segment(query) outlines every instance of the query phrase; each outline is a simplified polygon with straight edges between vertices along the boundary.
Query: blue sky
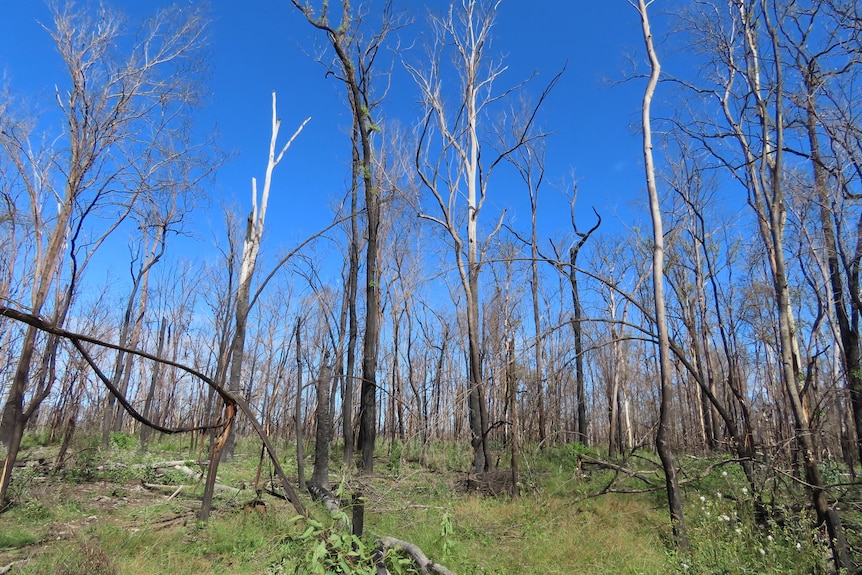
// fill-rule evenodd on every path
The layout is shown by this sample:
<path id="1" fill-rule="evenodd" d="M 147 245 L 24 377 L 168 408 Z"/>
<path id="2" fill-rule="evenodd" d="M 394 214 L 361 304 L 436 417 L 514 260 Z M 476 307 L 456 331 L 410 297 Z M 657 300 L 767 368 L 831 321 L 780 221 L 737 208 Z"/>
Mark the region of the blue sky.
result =
<path id="1" fill-rule="evenodd" d="M 324 68 L 312 57 L 326 48 L 321 34 L 309 26 L 288 0 L 211 0 L 211 92 L 198 123 L 203 128 L 217 128 L 221 146 L 235 156 L 220 172 L 211 196 L 214 206 L 198 223 L 205 228 L 209 220 L 217 228 L 221 217 L 216 202 L 225 201 L 250 209 L 250 177 L 263 177 L 270 132 L 270 94 L 277 91 L 284 138 L 308 115 L 313 118 L 276 171 L 268 216 L 268 248 L 275 252 L 320 229 L 331 219 L 331 206 L 343 195 L 348 177 L 350 115 L 344 103 L 343 86 L 324 75 Z M 551 237 L 570 232 L 568 201 L 556 187 L 565 187 L 573 172 L 579 183 L 579 223 L 584 228 L 593 224 L 592 205 L 603 215 L 607 232 L 646 218 L 645 209 L 634 206 L 645 197 L 638 126 L 642 81 L 617 83 L 631 72 L 630 58 L 643 62 L 639 16 L 626 0 L 579 1 L 567 0 L 502 0 L 493 34 L 492 54 L 503 56 L 508 67 L 499 85 L 515 85 L 537 70 L 541 75 L 527 88 L 536 94 L 567 61 L 568 69 L 546 103 L 539 123 L 554 134 L 547 140 L 546 185 L 540 200 L 540 224 L 543 236 Z M 0 71 L 13 91 L 48 109 L 53 104 L 53 85 L 64 81 L 62 66 L 52 49 L 50 38 L 36 21 L 49 21 L 44 3 L 34 0 L 6 0 L 0 27 Z M 405 39 L 423 29 L 413 47 L 393 55 L 396 75 L 383 111 L 386 120 L 412 126 L 420 115 L 418 92 L 404 71 L 401 60 L 422 63 L 428 12 L 443 13 L 449 2 L 408 3 L 402 0 L 394 5 L 414 21 L 413 29 L 403 32 Z M 491 182 L 488 212 L 506 208 L 515 227 L 526 230 L 530 222 L 526 191 L 512 177 Z M 134 15 L 168 4 L 162 1 L 105 0 Z M 197 235 L 205 243 L 210 241 L 211 233 L 203 229 Z"/>

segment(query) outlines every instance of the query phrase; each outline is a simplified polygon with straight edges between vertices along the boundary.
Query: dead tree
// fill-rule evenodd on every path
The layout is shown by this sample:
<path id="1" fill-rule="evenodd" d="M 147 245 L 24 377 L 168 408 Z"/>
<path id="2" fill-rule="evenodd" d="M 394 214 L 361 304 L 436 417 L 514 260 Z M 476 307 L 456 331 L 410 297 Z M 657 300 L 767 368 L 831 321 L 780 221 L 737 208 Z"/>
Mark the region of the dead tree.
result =
<path id="1" fill-rule="evenodd" d="M 365 43 L 357 36 L 361 19 L 348 0 L 342 0 L 341 22 L 336 26 L 329 19 L 328 2 L 324 1 L 319 12 L 315 11 L 311 4 L 292 0 L 293 4 L 306 18 L 311 25 L 325 33 L 336 56 L 331 67 L 335 77 L 344 82 L 353 119 L 353 187 L 361 179 L 365 203 L 366 227 L 365 329 L 364 333 L 360 395 L 359 448 L 361 452 L 361 468 L 364 473 L 372 473 L 377 426 L 377 370 L 379 350 L 380 317 L 379 230 L 380 226 L 381 198 L 379 183 L 375 181 L 373 166 L 374 156 L 373 133 L 379 129 L 372 119 L 372 111 L 380 102 L 373 96 L 373 76 L 378 53 L 393 25 L 390 3 L 386 3 L 380 28 Z M 351 248 L 349 278 L 355 281 L 355 274 L 356 220 L 351 223 Z M 345 386 L 352 386 L 352 373 L 346 373 Z M 352 401 L 352 389 L 344 395 Z M 348 289 L 355 290 L 353 284 L 348 282 Z M 345 404 L 345 409 L 352 409 L 352 405 Z"/>
<path id="2" fill-rule="evenodd" d="M 329 353 L 325 352 L 316 383 L 317 397 L 315 446 L 315 458 L 312 476 L 309 483 L 313 486 L 326 491 L 330 490 L 329 473 L 330 443 L 332 439 L 332 420 L 330 409 L 329 391 L 331 382 L 331 368 L 328 364 L 329 360 Z"/>
<path id="3" fill-rule="evenodd" d="M 669 512 L 676 544 L 681 551 L 688 552 L 689 544 L 683 512 L 681 492 L 678 480 L 675 459 L 668 438 L 670 422 L 669 413 L 672 393 L 669 337 L 665 306 L 664 285 L 664 235 L 661 210 L 656 182 L 652 148 L 651 115 L 651 103 L 662 70 L 654 46 L 647 10 L 648 4 L 645 0 L 638 0 L 636 7 L 641 19 L 643 36 L 651 70 L 648 83 L 644 93 L 642 109 L 642 126 L 645 175 L 649 199 L 650 211 L 653 228 L 653 291 L 655 307 L 655 318 L 658 334 L 660 378 L 660 414 L 656 442 L 656 448 L 664 469 Z"/>
<path id="4" fill-rule="evenodd" d="M 183 141 L 183 149 L 164 153 L 183 113 L 197 98 L 193 70 L 200 68 L 197 58 L 205 26 L 201 11 L 178 8 L 161 12 L 142 29 L 142 36 L 128 43 L 119 16 L 105 8 L 93 16 L 55 5 L 52 11 L 53 25 L 49 32 L 69 72 L 68 84 L 56 92 L 61 114 L 66 118 L 64 133 L 54 140 L 65 142 L 65 149 L 46 149 L 39 153 L 32 137 L 4 104 L 0 144 L 10 159 L 31 206 L 33 232 L 39 256 L 27 281 L 31 291 L 27 307 L 34 315 L 50 315 L 53 324 L 61 326 L 73 302 L 77 286 L 92 255 L 123 222 L 148 189 L 146 185 L 120 186 L 118 182 L 150 183 L 166 165 L 190 160 L 186 152 L 196 147 Z M 57 338 L 50 337 L 40 346 L 37 329 L 28 324 L 21 342 L 17 365 L 3 409 L 0 438 L 8 449 L 0 482 L 0 500 L 5 499 L 26 423 L 51 391 L 51 380 L 34 386 L 31 377 L 35 362 L 49 369 L 56 352 Z M 40 207 L 48 197 L 56 205 L 56 216 L 41 212 Z M 126 53 L 118 54 L 119 46 L 129 47 Z M 56 289 L 61 277 L 65 288 Z M 53 304 L 48 299 L 55 293 Z"/>
<path id="5" fill-rule="evenodd" d="M 245 343 L 247 318 L 252 304 L 251 295 L 251 285 L 261 241 L 271 185 L 273 171 L 310 118 L 304 121 L 279 151 L 277 147 L 278 134 L 281 121 L 277 116 L 276 95 L 273 91 L 272 98 L 272 132 L 263 188 L 259 199 L 256 178 L 252 178 L 252 210 L 248 218 L 242 256 L 236 299 L 234 336 L 230 349 L 230 369 L 228 387 L 235 396 L 240 395 L 240 383 Z M 208 518 L 212 496 L 212 491 L 222 452 L 230 453 L 233 447 L 234 428 L 229 423 L 223 433 L 211 447 L 210 460 L 200 519 L 205 522 Z M 225 404 L 225 413 L 230 415 L 231 406 Z M 232 423 L 233 418 L 228 416 L 227 420 Z"/>
<path id="6" fill-rule="evenodd" d="M 480 161 L 482 148 L 490 149 L 480 137 L 480 126 L 489 121 L 490 106 L 516 90 L 512 88 L 496 93 L 494 85 L 506 68 L 501 65 L 488 65 L 486 51 L 499 2 L 468 0 L 450 6 L 447 16 L 431 20 L 436 32 L 427 69 L 408 64 L 409 70 L 421 92 L 425 113 L 420 129 L 414 164 L 421 184 L 431 197 L 431 210 L 420 209 L 420 217 L 439 225 L 451 240 L 456 270 L 466 303 L 468 384 L 468 410 L 474 472 L 482 472 L 490 467 L 490 456 L 487 439 L 489 423 L 482 363 L 482 343 L 480 317 L 481 274 L 488 246 L 501 227 L 505 213 L 501 214 L 495 228 L 482 240 L 479 236 L 479 217 L 486 202 L 489 182 L 495 167 L 517 149 L 536 136 L 533 132 L 535 116 L 545 97 L 556 81 L 552 80 L 534 107 L 519 124 L 519 128 L 498 153 Z M 454 92 L 443 90 L 443 64 L 450 53 L 460 84 Z"/>

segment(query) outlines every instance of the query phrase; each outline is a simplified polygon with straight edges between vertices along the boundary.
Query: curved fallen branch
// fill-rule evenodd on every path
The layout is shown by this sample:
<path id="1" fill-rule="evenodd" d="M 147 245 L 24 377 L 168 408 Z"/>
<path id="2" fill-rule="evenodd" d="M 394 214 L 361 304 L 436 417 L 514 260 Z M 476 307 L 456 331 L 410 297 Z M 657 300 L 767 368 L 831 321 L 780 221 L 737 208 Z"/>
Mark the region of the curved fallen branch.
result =
<path id="1" fill-rule="evenodd" d="M 456 575 L 443 565 L 432 562 L 423 552 L 419 547 L 412 543 L 389 537 L 381 537 L 379 540 L 381 550 L 393 549 L 401 551 L 405 553 L 415 561 L 419 567 L 422 574 L 426 575 L 430 573 L 435 573 L 439 575 Z"/>
<path id="2" fill-rule="evenodd" d="M 69 338 L 72 343 L 97 376 L 130 416 L 138 422 L 164 434 L 175 434 L 199 431 L 205 431 L 221 427 L 224 424 L 220 422 L 212 425 L 177 428 L 168 428 L 160 425 L 146 418 L 135 409 L 121 392 L 101 370 L 81 344 L 81 340 L 76 338 Z"/>
<path id="3" fill-rule="evenodd" d="M 35 315 L 4 306 L 0 306 L 0 315 L 29 325 L 43 331 L 71 340 L 77 349 L 81 352 L 80 341 L 127 353 L 179 369 L 201 380 L 214 390 L 225 403 L 226 418 L 223 424 L 225 430 L 228 430 L 238 408 L 247 417 L 263 443 L 273 465 L 274 470 L 288 499 L 299 514 L 307 518 L 307 513 L 282 468 L 275 450 L 263 428 L 250 407 L 242 398 L 234 395 L 217 382 L 199 371 L 180 363 L 162 358 L 140 350 L 100 340 L 91 336 L 70 331 L 59 327 Z M 95 365 L 88 360 L 92 368 Z"/>

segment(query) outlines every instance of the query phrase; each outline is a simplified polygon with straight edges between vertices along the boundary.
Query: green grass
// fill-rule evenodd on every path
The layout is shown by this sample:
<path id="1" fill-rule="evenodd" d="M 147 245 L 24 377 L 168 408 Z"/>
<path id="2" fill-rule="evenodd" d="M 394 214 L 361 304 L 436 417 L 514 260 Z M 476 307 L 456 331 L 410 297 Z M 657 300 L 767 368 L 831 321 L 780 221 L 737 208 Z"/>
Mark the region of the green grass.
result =
<path id="1" fill-rule="evenodd" d="M 6 525 L 4 529 L 0 532 L 0 549 L 7 548 L 18 548 L 27 546 L 35 543 L 40 540 L 37 532 L 31 528 L 26 527 L 19 525 Z"/>
<path id="2" fill-rule="evenodd" d="M 582 474 L 577 471 L 578 453 L 594 454 L 579 446 L 525 450 L 521 458 L 521 498 L 460 493 L 455 487 L 469 468 L 469 447 L 441 441 L 424 449 L 425 468 L 418 466 L 423 449 L 415 443 L 380 446 L 375 476 L 358 478 L 333 452 L 332 487 L 346 497 L 360 491 L 366 500 L 366 536 L 361 542 L 351 538 L 319 505 L 303 498 L 317 522 L 298 521 L 290 504 L 267 496 L 266 514 L 243 510 L 243 503 L 254 497 L 253 484 L 260 460 L 260 443 L 240 440 L 236 455 L 219 467 L 219 483 L 246 488 L 239 495 L 217 494 L 214 513 L 205 526 L 196 521 L 201 485 L 190 485 L 174 496 L 142 490 L 140 480 L 169 484 L 190 483 L 188 476 L 169 473 L 154 478 L 144 463 L 189 457 L 188 445 L 176 442 L 173 454 L 154 440 L 152 452 L 140 453 L 134 440 L 123 438 L 105 452 L 84 441 L 76 445 L 66 473 L 45 478 L 27 467 L 16 471 L 13 493 L 15 505 L 0 517 L 0 566 L 29 556 L 20 573 L 180 575 L 186 573 L 281 575 L 285 573 L 374 572 L 369 556 L 377 536 L 391 536 L 417 544 L 433 561 L 442 563 L 460 575 L 598 573 L 653 574 L 825 573 L 824 545 L 809 516 L 789 511 L 765 527 L 756 526 L 744 479 L 736 465 L 717 466 L 709 475 L 686 484 L 684 489 L 691 553 L 684 556 L 673 552 L 663 492 L 590 496 L 613 479 L 613 472 L 592 468 Z M 695 478 L 718 460 L 684 458 L 682 478 Z M 656 479 L 654 459 L 647 455 L 624 463 Z M 410 575 L 415 571 L 403 556 L 389 554 L 387 560 L 393 573 Z M 278 454 L 288 474 L 295 473 L 295 454 L 288 444 Z M 643 482 L 626 479 L 617 488 L 643 488 Z M 261 478 L 268 479 L 272 471 L 265 461 Z M 784 503 L 798 505 L 792 498 Z"/>

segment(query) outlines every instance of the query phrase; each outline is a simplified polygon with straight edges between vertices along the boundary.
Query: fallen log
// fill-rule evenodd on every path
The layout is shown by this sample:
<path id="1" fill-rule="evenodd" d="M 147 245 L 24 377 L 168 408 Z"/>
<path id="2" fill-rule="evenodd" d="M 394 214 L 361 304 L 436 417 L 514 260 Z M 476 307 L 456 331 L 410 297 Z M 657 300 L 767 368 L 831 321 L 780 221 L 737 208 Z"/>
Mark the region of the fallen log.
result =
<path id="1" fill-rule="evenodd" d="M 336 515 L 341 512 L 341 508 L 340 504 L 334 495 L 329 490 L 307 481 L 306 485 L 307 489 L 313 500 L 321 501 L 330 513 L 332 515 Z"/>
<path id="2" fill-rule="evenodd" d="M 195 481 L 200 481 L 203 479 L 203 475 L 185 465 L 174 465 L 173 469 L 177 470 L 195 479 Z M 241 489 L 228 486 L 222 484 L 216 483 L 214 487 L 216 490 L 223 491 L 234 494 L 238 494 L 242 491 Z"/>
<path id="3" fill-rule="evenodd" d="M 423 575 L 427 575 L 430 573 L 435 573 L 439 575 L 456 575 L 443 565 L 432 562 L 423 552 L 419 547 L 412 543 L 389 537 L 382 537 L 379 539 L 380 549 L 384 552 L 388 549 L 393 549 L 401 551 L 405 553 L 415 561 Z"/>

